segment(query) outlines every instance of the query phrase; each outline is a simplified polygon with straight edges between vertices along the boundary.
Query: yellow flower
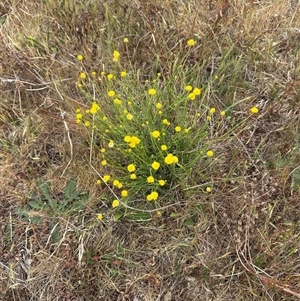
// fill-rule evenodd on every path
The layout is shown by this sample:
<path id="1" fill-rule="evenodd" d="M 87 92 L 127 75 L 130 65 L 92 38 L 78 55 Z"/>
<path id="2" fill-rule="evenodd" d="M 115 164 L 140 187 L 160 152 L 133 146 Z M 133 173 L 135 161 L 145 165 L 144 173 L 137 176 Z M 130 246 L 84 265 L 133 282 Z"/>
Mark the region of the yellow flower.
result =
<path id="1" fill-rule="evenodd" d="M 160 163 L 156 161 L 154 161 L 151 166 L 154 170 L 158 170 L 160 166 Z"/>
<path id="2" fill-rule="evenodd" d="M 131 148 L 135 148 L 137 144 L 138 145 L 140 143 L 140 139 L 139 138 L 135 136 L 125 136 L 124 140 L 126 139 L 125 143 L 126 142 L 130 143 L 129 144 L 129 145 Z M 129 141 L 128 142 L 128 137 L 129 137 Z"/>
<path id="3" fill-rule="evenodd" d="M 188 98 L 192 100 L 195 100 L 196 96 L 194 93 L 189 93 Z"/>
<path id="4" fill-rule="evenodd" d="M 165 180 L 159 180 L 159 184 L 160 186 L 164 186 L 166 182 Z"/>
<path id="5" fill-rule="evenodd" d="M 185 90 L 189 92 L 193 90 L 191 89 L 193 89 L 191 85 L 187 85 L 185 88 Z"/>
<path id="6" fill-rule="evenodd" d="M 102 75 L 100 76 L 104 76 L 105 74 L 105 72 L 103 70 L 100 74 Z"/>
<path id="7" fill-rule="evenodd" d="M 147 182 L 150 183 L 154 183 L 155 180 L 153 176 L 149 176 L 148 178 L 147 176 Z"/>
<path id="8" fill-rule="evenodd" d="M 108 144 L 109 149 L 110 148 L 114 147 L 114 141 L 112 140 L 110 140 Z"/>
<path id="9" fill-rule="evenodd" d="M 155 192 L 151 192 L 152 196 L 152 199 L 155 200 L 158 198 L 158 193 L 154 191 Z"/>
<path id="10" fill-rule="evenodd" d="M 156 94 L 156 90 L 152 88 L 151 89 L 150 88 L 148 92 L 149 94 L 150 95 L 155 95 Z"/>
<path id="11" fill-rule="evenodd" d="M 102 166 L 106 166 L 107 165 L 107 161 L 106 160 L 102 160 L 101 163 Z"/>
<path id="12" fill-rule="evenodd" d="M 122 190 L 121 193 L 122 198 L 123 197 L 127 197 L 128 195 L 128 191 L 126 190 Z"/>
<path id="13" fill-rule="evenodd" d="M 123 71 L 120 73 L 121 77 L 126 77 L 127 73 L 124 71 Z"/>
<path id="14" fill-rule="evenodd" d="M 105 148 L 101 148 L 100 152 L 103 153 L 107 152 L 106 151 L 106 149 Z"/>
<path id="15" fill-rule="evenodd" d="M 211 121 L 212 117 L 211 116 L 207 116 L 207 120 L 210 121 Z"/>
<path id="16" fill-rule="evenodd" d="M 101 180 L 99 178 L 96 182 L 98 185 L 101 184 Z"/>
<path id="17" fill-rule="evenodd" d="M 221 116 L 225 116 L 226 115 L 226 111 L 221 111 L 220 114 Z"/>
<path id="18" fill-rule="evenodd" d="M 211 113 L 209 114 L 214 114 L 216 111 L 217 110 L 213 107 L 212 107 L 209 112 Z"/>
<path id="19" fill-rule="evenodd" d="M 110 97 L 114 97 L 115 95 L 115 91 L 111 90 L 109 91 L 108 92 L 108 96 Z"/>
<path id="20" fill-rule="evenodd" d="M 161 109 L 162 108 L 162 104 L 161 103 L 157 103 L 156 106 L 157 109 Z"/>
<path id="21" fill-rule="evenodd" d="M 134 164 L 130 164 L 127 166 L 127 170 L 130 172 L 134 172 L 136 169 L 135 165 Z"/>
<path id="22" fill-rule="evenodd" d="M 79 114 L 76 114 L 76 119 L 82 119 L 83 115 L 81 113 L 77 113 Z"/>
<path id="23" fill-rule="evenodd" d="M 165 145 L 161 145 L 161 150 L 165 151 L 166 150 L 169 148 Z"/>
<path id="24" fill-rule="evenodd" d="M 215 153 L 211 150 L 208 150 L 206 154 L 208 157 L 212 157 L 214 154 Z"/>
<path id="25" fill-rule="evenodd" d="M 114 99 L 114 104 L 119 105 L 123 104 L 122 103 L 122 101 L 117 98 Z"/>
<path id="26" fill-rule="evenodd" d="M 97 217 L 98 220 L 102 221 L 103 219 L 103 215 L 102 214 L 98 214 Z"/>
<path id="27" fill-rule="evenodd" d="M 93 77 L 96 77 L 97 74 L 96 71 L 92 71 L 91 74 Z"/>
<path id="28" fill-rule="evenodd" d="M 147 200 L 149 201 L 156 200 L 158 197 L 158 193 L 154 191 L 152 192 L 148 195 L 147 196 Z"/>
<path id="29" fill-rule="evenodd" d="M 170 164 L 169 165 L 173 163 L 173 154 L 169 153 L 169 155 L 168 153 L 164 160 L 166 164 Z"/>
<path id="30" fill-rule="evenodd" d="M 117 188 L 121 189 L 123 186 L 123 185 L 120 181 L 117 186 Z"/>
<path id="31" fill-rule="evenodd" d="M 162 123 L 166 125 L 170 125 L 170 123 L 167 119 L 163 119 Z"/>
<path id="32" fill-rule="evenodd" d="M 189 132 L 189 128 L 187 128 L 183 130 L 185 131 L 183 132 L 188 133 Z"/>
<path id="33" fill-rule="evenodd" d="M 252 107 L 250 110 L 252 114 L 257 114 L 259 111 L 260 110 L 256 107 Z"/>
<path id="34" fill-rule="evenodd" d="M 130 179 L 134 180 L 135 179 L 137 178 L 136 173 L 135 175 L 134 173 L 130 175 Z"/>
<path id="35" fill-rule="evenodd" d="M 93 102 L 91 107 L 90 112 L 91 114 L 95 114 L 100 110 L 100 106 L 95 102 Z"/>
<path id="36" fill-rule="evenodd" d="M 119 60 L 120 54 L 119 52 L 115 50 L 113 53 L 113 61 L 117 62 Z"/>
<path id="37" fill-rule="evenodd" d="M 84 125 L 87 127 L 91 126 L 90 125 L 90 122 L 89 121 L 85 121 Z"/>
<path id="38" fill-rule="evenodd" d="M 181 127 L 180 126 L 176 126 L 175 129 L 176 132 L 180 132 L 181 131 Z"/>
<path id="39" fill-rule="evenodd" d="M 124 137 L 124 141 L 128 143 L 131 141 L 131 136 L 128 136 L 128 135 Z"/>
<path id="40" fill-rule="evenodd" d="M 117 200 L 114 200 L 112 203 L 112 207 L 115 208 L 119 206 L 120 204 L 121 203 Z"/>
<path id="41" fill-rule="evenodd" d="M 110 180 L 111 176 L 109 175 L 104 175 L 103 177 L 103 181 L 106 183 Z"/>
<path id="42" fill-rule="evenodd" d="M 85 72 L 81 72 L 80 74 L 80 78 L 83 79 L 87 78 L 86 77 L 86 73 Z"/>
<path id="43" fill-rule="evenodd" d="M 117 187 L 119 184 L 120 183 L 119 180 L 115 179 L 113 182 L 113 186 Z"/>
<path id="44" fill-rule="evenodd" d="M 195 44 L 195 43 L 194 39 L 190 39 L 187 41 L 187 45 L 190 46 L 194 46 Z"/>
<path id="45" fill-rule="evenodd" d="M 126 36 L 123 41 L 124 43 L 128 43 L 129 41 L 129 40 Z"/>
<path id="46" fill-rule="evenodd" d="M 160 136 L 160 132 L 156 130 L 151 133 L 152 137 L 157 138 Z"/>
<path id="47" fill-rule="evenodd" d="M 211 187 L 207 186 L 209 187 L 206 187 L 206 191 L 209 192 L 213 191 L 212 190 Z"/>
<path id="48" fill-rule="evenodd" d="M 126 115 L 126 117 L 128 120 L 132 120 L 133 119 L 133 115 L 129 113 Z"/>
<path id="49" fill-rule="evenodd" d="M 172 159 L 172 163 L 178 163 L 178 157 L 177 156 L 173 156 Z"/>
<path id="50" fill-rule="evenodd" d="M 108 81 L 109 80 L 113 79 L 114 76 L 112 74 L 108 74 L 107 77 Z"/>
<path id="51" fill-rule="evenodd" d="M 78 54 L 77 57 L 78 60 L 81 61 L 83 60 L 83 56 L 80 54 Z"/>
<path id="52" fill-rule="evenodd" d="M 197 96 L 199 96 L 201 93 L 202 92 L 201 89 L 200 89 L 196 87 L 195 87 L 193 91 L 193 93 Z"/>

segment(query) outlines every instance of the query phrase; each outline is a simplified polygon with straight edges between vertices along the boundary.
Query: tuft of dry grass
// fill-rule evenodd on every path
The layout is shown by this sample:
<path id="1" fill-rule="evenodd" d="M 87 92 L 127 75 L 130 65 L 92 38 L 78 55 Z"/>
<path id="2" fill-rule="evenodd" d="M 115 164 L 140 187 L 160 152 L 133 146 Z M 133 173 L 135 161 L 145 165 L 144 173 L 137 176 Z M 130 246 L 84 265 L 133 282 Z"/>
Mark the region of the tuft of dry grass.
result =
<path id="1" fill-rule="evenodd" d="M 46 1 L 4 0 L 0 5 L 0 161 L 0 300 L 128 300 L 141 301 L 164 300 L 296 300 L 300 298 L 299 223 L 300 206 L 299 201 L 300 174 L 299 169 L 299 118 L 300 62 L 299 1 L 191 1 L 181 0 L 121 1 Z M 140 86 L 158 72 L 163 73 L 163 82 L 167 82 L 176 73 L 180 60 L 185 54 L 186 41 L 191 38 L 197 42 L 184 63 L 190 68 L 189 80 L 207 84 L 204 97 L 207 107 L 235 109 L 228 125 L 211 127 L 211 134 L 217 161 L 209 170 L 209 180 L 214 184 L 212 193 L 202 194 L 195 188 L 185 191 L 183 199 L 173 194 L 175 204 L 159 216 L 153 213 L 148 221 L 122 219 L 115 221 L 113 217 L 99 221 L 96 214 L 109 211 L 107 203 L 107 189 L 100 189 L 95 183 L 96 174 L 89 164 L 90 141 L 88 132 L 75 123 L 75 108 L 88 106 L 88 100 L 75 88 L 79 71 L 76 56 L 82 53 L 86 70 L 108 71 L 111 67 L 110 56 L 117 46 L 124 55 L 124 67 L 137 71 Z M 38 180 L 50 183 L 52 200 L 61 200 L 63 191 L 72 175 L 77 178 L 76 189 L 81 192 L 89 191 L 90 198 L 78 212 L 43 209 L 38 214 L 42 218 L 38 224 L 17 215 L 17 210 L 27 206 L 34 196 L 41 196 Z M 251 106 L 259 107 L 259 116 L 253 116 L 241 127 L 235 126 L 244 120 Z M 131 41 L 126 49 L 123 42 L 125 36 Z M 219 81 L 215 86 L 210 82 L 216 75 Z M 194 169 L 194 177 L 200 176 L 200 171 Z M 32 210 L 31 218 L 38 212 Z"/>

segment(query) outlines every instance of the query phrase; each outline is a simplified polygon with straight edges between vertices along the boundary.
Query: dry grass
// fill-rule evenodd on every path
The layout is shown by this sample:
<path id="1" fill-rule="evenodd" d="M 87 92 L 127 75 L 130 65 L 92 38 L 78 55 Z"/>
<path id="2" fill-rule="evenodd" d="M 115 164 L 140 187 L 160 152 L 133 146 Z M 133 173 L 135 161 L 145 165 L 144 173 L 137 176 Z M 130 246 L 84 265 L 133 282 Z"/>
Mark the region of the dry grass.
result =
<path id="1" fill-rule="evenodd" d="M 298 1 L 237 1 L 202 1 L 170 0 L 128 1 L 26 1 L 4 0 L 0 5 L 0 92 L 0 188 L 0 301 L 21 300 L 163 300 L 298 300 L 300 296 L 300 271 L 299 250 L 300 238 L 299 169 L 300 31 L 300 9 Z M 79 52 L 86 58 L 84 63 L 88 70 L 109 70 L 109 59 L 116 45 L 121 52 L 125 35 L 131 39 L 124 60 L 128 66 L 137 69 L 142 82 L 160 71 L 167 80 L 172 75 L 187 39 L 194 38 L 198 43 L 185 62 L 191 67 L 191 78 L 197 78 L 200 83 L 218 73 L 220 81 L 217 87 L 211 88 L 207 95 L 207 105 L 221 109 L 226 105 L 236 105 L 235 122 L 244 119 L 246 109 L 256 104 L 260 110 L 260 115 L 230 136 L 222 136 L 223 129 L 215 129 L 220 135 L 214 146 L 219 160 L 209 172 L 214 188 L 213 193 L 204 195 L 193 191 L 187 193 L 186 198 L 164 212 L 161 217 L 153 215 L 150 222 L 122 220 L 115 222 L 112 218 L 100 223 L 95 215 L 106 208 L 102 197 L 103 193 L 95 184 L 96 175 L 89 165 L 89 139 L 87 133 L 77 126 L 73 117 L 78 104 L 85 105 L 87 101 L 76 89 L 77 67 L 76 56 Z M 78 177 L 77 190 L 90 192 L 90 196 L 85 208 L 75 214 L 63 212 L 54 217 L 47 211 L 41 211 L 42 222 L 35 224 L 24 221 L 16 213 L 16 209 L 26 205 L 32 192 L 37 191 L 37 179 L 50 181 L 53 196 L 59 198 L 69 178 L 74 175 Z M 192 217 L 191 226 L 185 222 Z M 58 235 L 55 241 L 53 233 Z"/>

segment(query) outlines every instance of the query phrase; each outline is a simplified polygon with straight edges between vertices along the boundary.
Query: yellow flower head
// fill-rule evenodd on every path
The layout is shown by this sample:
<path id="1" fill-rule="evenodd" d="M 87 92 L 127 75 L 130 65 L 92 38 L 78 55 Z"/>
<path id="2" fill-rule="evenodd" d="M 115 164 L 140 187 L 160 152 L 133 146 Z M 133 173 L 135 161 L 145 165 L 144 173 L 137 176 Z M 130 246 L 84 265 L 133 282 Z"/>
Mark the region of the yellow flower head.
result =
<path id="1" fill-rule="evenodd" d="M 126 115 L 127 120 L 132 120 L 133 119 L 133 115 L 129 113 Z"/>
<path id="2" fill-rule="evenodd" d="M 103 221 L 103 215 L 102 214 L 98 214 L 97 217 L 97 219 L 101 221 L 102 219 Z"/>
<path id="3" fill-rule="evenodd" d="M 107 79 L 109 80 L 113 79 L 114 75 L 113 77 L 113 73 L 112 75 L 111 73 L 107 75 Z"/>
<path id="4" fill-rule="evenodd" d="M 134 172 L 136 169 L 135 165 L 134 164 L 130 164 L 127 166 L 127 170 L 130 172 Z"/>
<path id="5" fill-rule="evenodd" d="M 196 96 L 193 92 L 191 93 L 189 93 L 188 98 L 191 100 L 195 100 Z"/>
<path id="6" fill-rule="evenodd" d="M 155 95 L 156 94 L 156 90 L 152 88 L 151 89 L 150 88 L 148 92 L 149 94 L 150 95 Z"/>
<path id="7" fill-rule="evenodd" d="M 193 93 L 197 96 L 199 96 L 201 93 L 202 92 L 201 89 L 200 89 L 196 87 L 195 87 L 193 91 Z"/>
<path id="8" fill-rule="evenodd" d="M 109 91 L 108 92 L 108 96 L 110 97 L 114 97 L 115 95 L 115 91 L 111 90 Z"/>
<path id="9" fill-rule="evenodd" d="M 260 110 L 256 107 L 252 107 L 250 110 L 252 114 L 257 114 L 259 111 Z"/>
<path id="10" fill-rule="evenodd" d="M 126 36 L 123 41 L 124 43 L 128 43 L 129 41 L 129 40 Z"/>
<path id="11" fill-rule="evenodd" d="M 209 112 L 211 113 L 209 114 L 214 114 L 216 111 L 217 110 L 213 107 L 212 107 Z"/>
<path id="12" fill-rule="evenodd" d="M 187 85 L 185 88 L 185 90 L 189 92 L 193 90 L 191 89 L 193 89 L 191 85 Z"/>
<path id="13" fill-rule="evenodd" d="M 161 150 L 165 151 L 166 150 L 169 148 L 165 145 L 161 145 Z"/>
<path id="14" fill-rule="evenodd" d="M 136 173 L 135 175 L 134 173 L 130 175 L 130 179 L 135 180 L 137 178 Z"/>
<path id="15" fill-rule="evenodd" d="M 166 164 L 170 165 L 170 164 L 174 163 L 173 160 L 173 156 L 174 158 L 173 154 L 169 153 L 165 158 L 165 160 L 164 160 Z"/>
<path id="16" fill-rule="evenodd" d="M 106 183 L 110 180 L 111 176 L 109 175 L 104 175 L 103 177 L 103 181 Z"/>
<path id="17" fill-rule="evenodd" d="M 102 166 L 106 166 L 107 165 L 107 161 L 106 160 L 102 160 L 101 163 Z"/>
<path id="18" fill-rule="evenodd" d="M 123 197 L 127 197 L 128 195 L 128 191 L 126 190 L 122 190 L 121 193 L 122 198 Z"/>
<path id="19" fill-rule="evenodd" d="M 123 71 L 120 73 L 121 77 L 126 77 L 127 73 L 124 71 Z"/>
<path id="20" fill-rule="evenodd" d="M 109 149 L 110 148 L 113 148 L 114 146 L 114 141 L 112 140 L 110 140 L 108 144 Z"/>
<path id="21" fill-rule="evenodd" d="M 206 186 L 206 191 L 209 192 L 213 191 L 212 190 L 212 188 L 208 186 L 207 188 Z"/>
<path id="22" fill-rule="evenodd" d="M 119 180 L 115 179 L 113 182 L 113 186 L 116 186 L 116 188 L 119 184 L 120 183 Z"/>
<path id="23" fill-rule="evenodd" d="M 181 127 L 180 126 L 176 126 L 175 129 L 176 132 L 180 132 L 181 131 Z"/>
<path id="24" fill-rule="evenodd" d="M 161 103 L 157 103 L 156 106 L 157 109 L 161 109 L 162 108 L 162 104 Z"/>
<path id="25" fill-rule="evenodd" d="M 151 133 L 152 137 L 157 139 L 160 135 L 160 132 L 156 130 Z"/>
<path id="26" fill-rule="evenodd" d="M 83 60 L 83 56 L 80 54 L 78 54 L 77 57 L 78 60 L 81 61 Z"/>
<path id="27" fill-rule="evenodd" d="M 194 39 L 190 39 L 187 41 L 187 45 L 190 46 L 194 46 L 195 44 L 195 43 Z"/>
<path id="28" fill-rule="evenodd" d="M 154 170 L 158 170 L 160 166 L 160 163 L 156 161 L 154 161 L 151 166 Z"/>
<path id="29" fill-rule="evenodd" d="M 80 78 L 83 79 L 85 79 L 87 75 L 86 74 L 85 72 L 81 72 L 80 74 Z"/>
<path id="30" fill-rule="evenodd" d="M 114 104 L 119 105 L 123 104 L 122 103 L 122 101 L 120 99 L 116 98 L 114 100 Z"/>
<path id="31" fill-rule="evenodd" d="M 113 61 L 117 62 L 119 60 L 120 54 L 119 52 L 115 50 L 113 53 Z"/>
<path id="32" fill-rule="evenodd" d="M 208 157 L 212 157 L 214 154 L 215 153 L 211 150 L 208 150 L 206 154 Z"/>
<path id="33" fill-rule="evenodd" d="M 163 119 L 162 123 L 166 125 L 170 125 L 170 123 L 167 119 Z"/>
<path id="34" fill-rule="evenodd" d="M 153 176 L 149 176 L 148 178 L 147 176 L 147 182 L 150 183 L 154 183 L 155 180 Z"/>
<path id="35" fill-rule="evenodd" d="M 164 180 L 159 180 L 159 184 L 160 186 L 164 186 L 166 183 L 166 181 Z"/>
<path id="36" fill-rule="evenodd" d="M 112 207 L 115 208 L 119 206 L 120 204 L 121 203 L 117 200 L 114 200 L 112 203 Z"/>
<path id="37" fill-rule="evenodd" d="M 158 197 L 158 193 L 155 191 L 151 192 L 148 196 L 147 194 L 147 200 L 150 201 L 156 200 Z"/>

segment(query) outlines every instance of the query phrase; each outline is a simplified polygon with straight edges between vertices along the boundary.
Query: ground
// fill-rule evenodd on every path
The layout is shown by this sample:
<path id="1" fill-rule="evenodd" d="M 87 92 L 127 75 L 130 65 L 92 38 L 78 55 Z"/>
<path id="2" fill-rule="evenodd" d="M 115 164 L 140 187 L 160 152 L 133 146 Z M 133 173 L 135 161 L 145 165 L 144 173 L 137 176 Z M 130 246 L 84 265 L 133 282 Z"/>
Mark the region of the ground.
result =
<path id="1" fill-rule="evenodd" d="M 300 236 L 300 154 L 300 106 L 300 5 L 298 1 L 245 1 L 163 0 L 135 1 L 113 0 L 109 1 L 61 1 L 5 0 L 0 3 L 0 161 L 0 300 L 108 300 L 161 301 L 198 300 L 298 300 L 300 296 L 300 262 L 299 258 Z M 181 184 L 170 190 L 162 210 L 144 211 L 146 218 L 133 219 L 130 211 L 120 217 L 109 207 L 109 186 L 97 185 L 97 172 L 102 175 L 97 149 L 97 140 L 92 143 L 89 129 L 76 122 L 76 109 L 90 107 L 92 96 L 82 93 L 80 72 L 97 71 L 98 103 L 105 108 L 101 94 L 106 92 L 100 73 L 112 69 L 111 56 L 116 48 L 120 53 L 125 70 L 134 70 L 136 77 L 130 88 L 145 87 L 157 73 L 161 73 L 160 88 L 173 84 L 177 90 L 181 83 L 180 67 L 188 67 L 183 76 L 202 89 L 201 104 L 218 112 L 225 110 L 228 123 L 218 122 L 211 127 L 210 138 L 215 156 L 205 170 L 206 182 L 212 183 L 210 191 L 199 190 L 198 180 L 204 175 L 200 168 L 194 168 Z M 186 46 L 189 40 L 195 41 L 195 46 Z M 251 113 L 251 108 L 257 108 L 259 113 Z M 91 154 L 97 159 L 91 163 Z"/>

